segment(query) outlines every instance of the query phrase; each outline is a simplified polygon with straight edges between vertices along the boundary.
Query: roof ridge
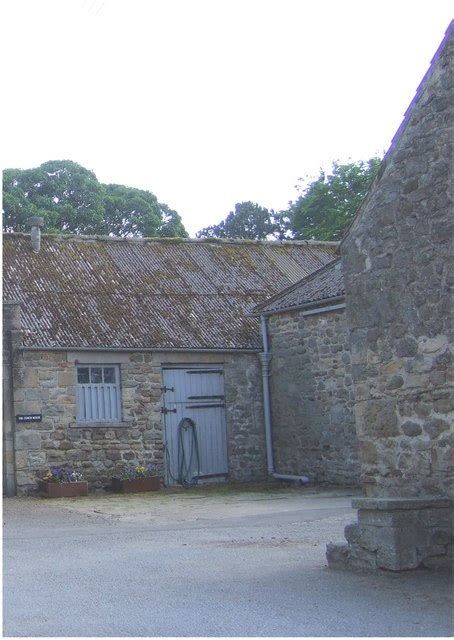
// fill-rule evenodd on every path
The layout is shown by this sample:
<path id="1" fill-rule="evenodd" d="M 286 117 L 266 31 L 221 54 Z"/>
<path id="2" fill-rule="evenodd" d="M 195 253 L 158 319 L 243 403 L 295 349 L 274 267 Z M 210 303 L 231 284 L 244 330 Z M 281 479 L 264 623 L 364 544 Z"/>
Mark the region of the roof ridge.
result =
<path id="1" fill-rule="evenodd" d="M 278 240 L 267 240 L 232 238 L 192 238 L 170 237 L 124 237 L 100 235 L 66 234 L 58 234 L 42 233 L 41 237 L 47 239 L 54 239 L 60 241 L 89 242 L 122 242 L 134 244 L 143 244 L 149 242 L 167 244 L 178 244 L 182 243 L 191 244 L 226 244 L 257 245 L 284 246 L 288 245 L 295 246 L 338 246 L 340 241 L 308 240 L 294 240 L 290 239 Z M 3 232 L 3 237 L 30 237 L 30 234 L 26 232 Z"/>

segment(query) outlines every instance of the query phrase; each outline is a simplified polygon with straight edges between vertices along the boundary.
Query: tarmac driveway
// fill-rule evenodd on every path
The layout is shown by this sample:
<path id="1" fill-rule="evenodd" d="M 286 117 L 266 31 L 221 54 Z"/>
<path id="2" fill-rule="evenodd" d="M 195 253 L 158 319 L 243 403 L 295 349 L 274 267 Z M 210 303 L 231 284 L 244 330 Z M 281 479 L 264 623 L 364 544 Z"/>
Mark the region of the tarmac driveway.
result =
<path id="1" fill-rule="evenodd" d="M 347 491 L 317 491 L 311 488 L 286 489 L 280 485 L 276 488 L 252 487 L 243 488 L 217 487 L 124 496 L 102 494 L 81 498 L 50 500 L 30 498 L 16 498 L 3 500 L 4 530 L 4 636 L 423 636 L 449 636 L 452 632 L 450 605 L 451 595 L 449 575 L 419 572 L 400 574 L 361 575 L 327 570 L 324 550 L 328 542 L 342 540 L 343 526 L 355 518 Z"/>

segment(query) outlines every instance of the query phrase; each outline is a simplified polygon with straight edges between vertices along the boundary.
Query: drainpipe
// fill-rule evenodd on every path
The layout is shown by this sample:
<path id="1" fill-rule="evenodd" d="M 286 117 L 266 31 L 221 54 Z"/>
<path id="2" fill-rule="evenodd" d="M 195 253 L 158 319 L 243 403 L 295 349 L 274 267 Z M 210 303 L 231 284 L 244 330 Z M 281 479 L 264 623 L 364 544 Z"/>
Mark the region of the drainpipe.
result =
<path id="1" fill-rule="evenodd" d="M 261 328 L 263 347 L 263 352 L 259 354 L 262 370 L 262 381 L 264 405 L 265 438 L 266 442 L 267 466 L 268 474 L 276 479 L 281 480 L 296 481 L 302 484 L 306 484 L 310 481 L 308 477 L 304 476 L 284 474 L 279 474 L 274 471 L 274 466 L 272 442 L 272 429 L 271 410 L 269 380 L 269 367 L 271 356 L 269 349 L 266 318 L 263 314 L 261 317 Z"/>
<path id="2" fill-rule="evenodd" d="M 14 397 L 15 381 L 14 371 L 17 364 L 17 348 L 20 340 L 21 318 L 20 304 L 16 302 L 4 302 L 4 313 L 3 332 L 6 339 L 5 349 L 7 353 L 6 362 L 4 352 L 3 373 L 3 444 L 4 452 L 3 471 L 4 489 L 8 497 L 16 495 L 16 441 L 15 418 L 15 401 Z"/>

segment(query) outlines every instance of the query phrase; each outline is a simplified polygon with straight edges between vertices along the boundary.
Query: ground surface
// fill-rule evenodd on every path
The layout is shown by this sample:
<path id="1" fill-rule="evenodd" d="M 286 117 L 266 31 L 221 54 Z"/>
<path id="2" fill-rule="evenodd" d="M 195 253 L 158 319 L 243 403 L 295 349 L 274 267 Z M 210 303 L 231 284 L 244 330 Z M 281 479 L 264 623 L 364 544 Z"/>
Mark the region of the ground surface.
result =
<path id="1" fill-rule="evenodd" d="M 3 500 L 4 529 L 4 636 L 447 636 L 452 634 L 450 576 L 423 572 L 401 574 L 361 575 L 327 570 L 324 550 L 328 541 L 341 541 L 344 525 L 355 519 L 347 491 L 315 491 L 309 488 L 287 489 L 234 490 L 222 488 L 123 496 L 105 495 L 53 500 L 21 498 Z"/>

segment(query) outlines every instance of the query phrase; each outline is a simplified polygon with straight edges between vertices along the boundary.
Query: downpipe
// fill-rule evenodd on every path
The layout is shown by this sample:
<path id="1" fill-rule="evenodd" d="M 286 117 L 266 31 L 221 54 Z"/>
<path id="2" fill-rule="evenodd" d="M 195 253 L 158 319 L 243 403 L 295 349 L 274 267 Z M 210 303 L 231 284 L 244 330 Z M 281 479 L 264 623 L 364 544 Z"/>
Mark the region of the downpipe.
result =
<path id="1" fill-rule="evenodd" d="M 310 482 L 309 477 L 301 475 L 279 474 L 274 471 L 274 465 L 272 439 L 272 429 L 269 378 L 269 367 L 271 359 L 271 355 L 269 349 L 266 318 L 263 314 L 261 317 L 261 328 L 263 348 L 263 352 L 259 354 L 261 366 L 264 409 L 265 437 L 266 445 L 267 465 L 268 475 L 278 480 L 289 481 L 294 481 L 304 485 Z"/>

